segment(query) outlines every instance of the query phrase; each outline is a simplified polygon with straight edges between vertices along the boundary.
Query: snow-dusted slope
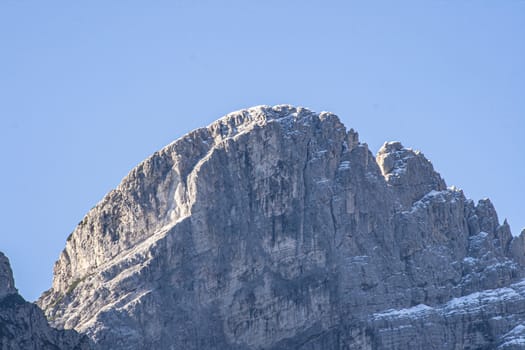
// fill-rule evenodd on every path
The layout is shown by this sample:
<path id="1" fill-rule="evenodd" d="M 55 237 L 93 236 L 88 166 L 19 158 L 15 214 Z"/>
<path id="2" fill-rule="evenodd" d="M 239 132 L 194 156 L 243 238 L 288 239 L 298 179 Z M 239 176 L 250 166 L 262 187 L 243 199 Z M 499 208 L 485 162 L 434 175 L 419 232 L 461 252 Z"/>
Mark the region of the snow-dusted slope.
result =
<path id="1" fill-rule="evenodd" d="M 375 313 L 369 317 L 369 331 L 377 347 L 388 349 L 425 348 L 447 349 L 462 348 L 520 349 L 525 348 L 525 280 L 521 282 L 497 289 L 480 291 L 460 297 L 454 298 L 443 304 L 432 307 L 422 304 L 403 309 L 394 309 Z"/>
<path id="2" fill-rule="evenodd" d="M 422 153 L 405 148 L 399 143 L 386 143 L 375 158 L 353 130 L 347 131 L 335 115 L 289 106 L 261 106 L 229 114 L 207 127 L 191 132 L 141 163 L 83 219 L 69 239 L 56 265 L 53 286 L 38 302 L 55 325 L 86 333 L 100 349 L 300 349 L 433 348 L 448 349 L 505 346 L 520 342 L 522 313 L 525 302 L 519 282 L 524 276 L 523 236 L 513 238 L 506 222 L 500 225 L 495 210 L 488 199 L 475 204 L 459 190 L 449 188 Z M 474 331 L 481 321 L 485 328 Z"/>

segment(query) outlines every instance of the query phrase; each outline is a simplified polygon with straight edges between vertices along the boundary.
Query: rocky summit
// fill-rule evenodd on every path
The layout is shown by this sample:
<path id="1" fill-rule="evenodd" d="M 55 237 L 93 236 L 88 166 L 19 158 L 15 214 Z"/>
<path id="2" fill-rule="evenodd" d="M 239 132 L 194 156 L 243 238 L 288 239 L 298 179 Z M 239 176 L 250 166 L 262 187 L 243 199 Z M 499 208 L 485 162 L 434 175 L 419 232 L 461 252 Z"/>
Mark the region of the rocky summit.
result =
<path id="1" fill-rule="evenodd" d="M 53 286 L 37 301 L 52 325 L 59 329 L 72 329 L 89 337 L 92 349 L 413 349 L 525 349 L 525 276 L 524 233 L 514 238 L 506 222 L 501 223 L 489 199 L 473 203 L 461 190 L 449 188 L 424 155 L 397 142 L 386 142 L 375 157 L 353 129 L 347 130 L 335 114 L 282 105 L 273 107 L 261 106 L 231 113 L 205 128 L 197 129 L 160 150 L 133 169 L 128 176 L 84 217 L 69 238 L 54 268 Z M 12 279 L 0 288 L 0 297 L 13 292 Z"/>

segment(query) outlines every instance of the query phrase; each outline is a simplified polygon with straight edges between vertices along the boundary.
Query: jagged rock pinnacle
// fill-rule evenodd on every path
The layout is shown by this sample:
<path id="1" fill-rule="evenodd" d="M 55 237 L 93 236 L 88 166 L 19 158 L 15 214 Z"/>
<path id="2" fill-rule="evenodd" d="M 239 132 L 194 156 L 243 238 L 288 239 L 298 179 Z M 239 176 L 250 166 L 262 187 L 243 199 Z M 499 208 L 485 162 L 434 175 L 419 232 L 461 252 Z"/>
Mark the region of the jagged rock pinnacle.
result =
<path id="1" fill-rule="evenodd" d="M 389 185 L 395 189 L 398 199 L 405 207 L 409 207 L 415 202 L 431 191 L 441 191 L 446 189 L 446 184 L 439 174 L 435 171 L 432 164 L 421 152 L 406 148 L 399 142 L 386 142 L 378 152 L 376 159 L 383 175 Z"/>
<path id="2" fill-rule="evenodd" d="M 0 298 L 13 294 L 18 293 L 15 287 L 14 282 L 12 271 L 9 262 L 8 258 L 0 251 Z"/>

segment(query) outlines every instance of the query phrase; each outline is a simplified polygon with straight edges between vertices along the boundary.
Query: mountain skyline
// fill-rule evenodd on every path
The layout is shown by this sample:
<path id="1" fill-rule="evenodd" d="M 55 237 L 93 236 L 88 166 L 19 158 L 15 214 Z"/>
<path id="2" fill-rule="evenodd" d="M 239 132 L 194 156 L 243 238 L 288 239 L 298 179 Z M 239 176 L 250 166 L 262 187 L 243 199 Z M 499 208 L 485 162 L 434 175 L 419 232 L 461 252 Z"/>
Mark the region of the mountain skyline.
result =
<path id="1" fill-rule="evenodd" d="M 17 286 L 24 297 L 33 301 L 51 285 L 52 268 L 68 236 L 89 209 L 104 197 L 136 164 L 160 148 L 196 128 L 210 123 L 219 115 L 254 105 L 288 103 L 336 113 L 347 127 L 356 129 L 375 153 L 385 141 L 398 140 L 406 146 L 423 151 L 448 183 L 464 189 L 466 196 L 477 200 L 488 196 L 494 203 L 502 220 L 507 217 L 515 236 L 525 227 L 522 206 L 525 190 L 522 183 L 524 138 L 525 47 L 521 39 L 525 34 L 525 6 L 523 2 L 468 4 L 433 3 L 424 5 L 405 2 L 395 6 L 383 1 L 380 6 L 335 2 L 325 5 L 321 2 L 291 3 L 268 2 L 265 6 L 228 1 L 224 6 L 208 3 L 171 5 L 164 2 L 147 8 L 135 2 L 126 7 L 98 2 L 85 5 L 54 6 L 47 4 L 4 2 L 0 5 L 0 36 L 6 53 L 0 59 L 3 68 L 1 83 L 1 154 L 4 164 L 1 176 L 4 192 L 0 216 L 5 225 L 0 238 L 0 246 L 11 261 Z"/>
<path id="2" fill-rule="evenodd" d="M 463 191 L 448 186 L 423 153 L 405 147 L 399 142 L 386 142 L 375 156 L 355 131 L 344 126 L 336 114 L 287 105 L 258 106 L 232 112 L 162 148 L 138 164 L 104 199 L 88 212 L 69 237 L 54 270 L 53 286 L 36 301 L 53 327 L 72 329 L 92 340 L 94 349 L 318 349 L 423 349 L 440 343 L 443 349 L 468 348 L 502 348 L 525 343 L 523 323 L 525 299 L 525 231 L 518 237 L 512 237 L 508 223 L 500 222 L 491 200 L 467 200 Z"/>

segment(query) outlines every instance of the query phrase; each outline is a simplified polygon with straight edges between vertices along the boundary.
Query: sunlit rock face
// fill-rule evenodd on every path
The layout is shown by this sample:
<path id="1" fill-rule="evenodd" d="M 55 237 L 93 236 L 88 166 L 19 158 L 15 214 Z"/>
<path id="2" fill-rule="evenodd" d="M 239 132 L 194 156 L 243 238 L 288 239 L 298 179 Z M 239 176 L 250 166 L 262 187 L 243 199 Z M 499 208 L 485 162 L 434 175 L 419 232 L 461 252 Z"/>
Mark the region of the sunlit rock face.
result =
<path id="1" fill-rule="evenodd" d="M 50 327 L 42 311 L 35 305 L 24 300 L 17 292 L 8 258 L 0 251 L 0 349 L 4 350 L 57 350 L 55 349 L 87 350 L 91 348 L 89 339 L 72 330 L 57 330 Z"/>
<path id="2" fill-rule="evenodd" d="M 425 349 L 437 346 L 442 349 L 511 347 L 525 340 L 520 324 L 525 320 L 525 294 L 521 283 L 524 259 L 523 238 L 513 238 L 506 223 L 500 225 L 491 201 L 471 202 L 460 190 L 446 188 L 445 182 L 422 153 L 405 148 L 398 142 L 385 143 L 376 158 L 358 138 L 357 132 L 347 129 L 334 114 L 287 106 L 260 106 L 232 113 L 205 127 L 187 134 L 145 160 L 84 217 L 70 237 L 55 267 L 53 286 L 37 301 L 53 325 L 85 333 L 98 349 L 114 349 Z"/>

